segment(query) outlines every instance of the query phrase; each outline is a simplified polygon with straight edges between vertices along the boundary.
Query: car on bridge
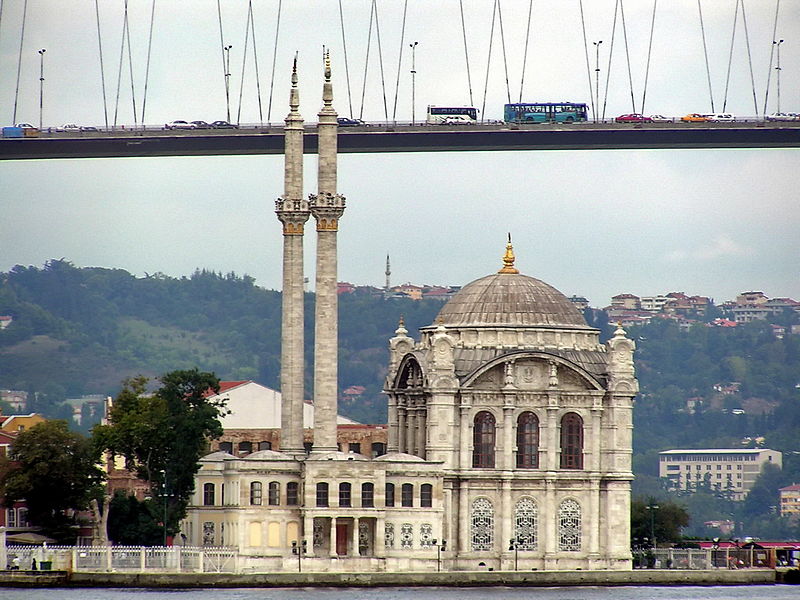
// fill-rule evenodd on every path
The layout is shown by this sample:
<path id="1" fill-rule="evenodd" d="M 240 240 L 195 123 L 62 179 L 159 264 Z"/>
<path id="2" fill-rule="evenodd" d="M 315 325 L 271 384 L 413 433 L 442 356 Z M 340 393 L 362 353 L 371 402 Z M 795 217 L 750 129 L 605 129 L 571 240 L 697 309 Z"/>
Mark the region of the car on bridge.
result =
<path id="1" fill-rule="evenodd" d="M 703 114 L 695 113 L 691 113 L 681 117 L 681 122 L 706 122 L 709 120 L 707 116 Z"/>
<path id="2" fill-rule="evenodd" d="M 239 127 L 238 125 L 229 123 L 228 121 L 220 120 L 211 122 L 209 126 L 213 129 L 238 129 Z"/>
<path id="3" fill-rule="evenodd" d="M 196 130 L 197 129 L 209 129 L 210 125 L 206 122 L 201 120 L 194 120 L 196 121 L 191 121 L 190 124 L 194 125 Z"/>
<path id="4" fill-rule="evenodd" d="M 650 120 L 655 123 L 669 123 L 674 121 L 674 119 L 669 117 L 666 117 L 662 115 L 658 114 L 650 116 Z"/>
<path id="5" fill-rule="evenodd" d="M 771 122 L 783 122 L 800 121 L 800 115 L 796 113 L 792 113 L 776 112 L 765 117 L 765 120 Z"/>
<path id="6" fill-rule="evenodd" d="M 621 115 L 615 118 L 615 123 L 639 123 L 652 122 L 652 118 L 636 113 L 627 114 Z"/>
<path id="7" fill-rule="evenodd" d="M 342 117 L 337 118 L 337 122 L 340 127 L 345 127 L 366 126 L 365 122 L 361 119 Z"/>
<path id="8" fill-rule="evenodd" d="M 80 127 L 76 124 L 72 123 L 68 123 L 63 125 L 62 127 L 57 127 L 55 132 L 60 132 L 73 133 L 82 131 Z"/>
<path id="9" fill-rule="evenodd" d="M 175 120 L 170 123 L 165 124 L 165 129 L 172 130 L 189 130 L 196 129 L 195 125 L 184 120 Z"/>
<path id="10" fill-rule="evenodd" d="M 709 122 L 735 122 L 736 118 L 733 114 L 727 113 L 716 113 L 712 114 L 707 114 L 706 117 Z"/>

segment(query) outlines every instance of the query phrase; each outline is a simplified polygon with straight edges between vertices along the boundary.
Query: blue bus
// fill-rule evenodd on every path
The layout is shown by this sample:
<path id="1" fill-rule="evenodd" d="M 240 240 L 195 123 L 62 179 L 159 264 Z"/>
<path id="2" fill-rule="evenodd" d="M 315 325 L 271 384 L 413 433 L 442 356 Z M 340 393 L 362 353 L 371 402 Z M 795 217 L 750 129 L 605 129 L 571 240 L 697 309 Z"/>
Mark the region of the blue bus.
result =
<path id="1" fill-rule="evenodd" d="M 586 121 L 588 110 L 587 104 L 566 102 L 554 103 L 544 102 L 546 103 L 523 103 L 505 104 L 504 109 L 504 121 L 511 123 L 568 123 Z"/>

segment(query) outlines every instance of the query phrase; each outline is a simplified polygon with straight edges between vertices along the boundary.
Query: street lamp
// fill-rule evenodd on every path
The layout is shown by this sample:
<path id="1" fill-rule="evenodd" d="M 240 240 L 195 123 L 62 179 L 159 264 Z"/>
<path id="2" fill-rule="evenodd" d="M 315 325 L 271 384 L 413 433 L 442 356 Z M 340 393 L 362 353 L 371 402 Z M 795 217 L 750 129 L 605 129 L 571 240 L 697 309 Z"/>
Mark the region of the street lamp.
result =
<path id="1" fill-rule="evenodd" d="M 163 482 L 162 485 L 162 493 L 158 496 L 162 498 L 164 506 L 163 525 L 164 530 L 163 535 L 164 547 L 167 547 L 168 526 L 167 522 L 168 512 L 168 503 L 170 497 L 174 497 L 174 493 L 169 493 L 167 483 L 167 473 L 165 469 L 160 470 Z"/>
<path id="2" fill-rule="evenodd" d="M 715 536 L 712 541 L 711 551 L 712 549 L 711 558 L 711 563 L 714 568 L 718 568 L 717 560 L 717 556 L 719 548 L 719 544 L 720 538 Z"/>
<path id="3" fill-rule="evenodd" d="M 412 79 L 412 125 L 415 125 L 415 78 L 416 74 L 415 63 L 415 51 L 417 46 L 419 42 L 415 40 L 410 46 L 412 50 L 412 67 L 410 72 Z"/>
<path id="4" fill-rule="evenodd" d="M 518 569 L 518 553 L 520 544 L 520 540 L 517 538 L 512 538 L 509 543 L 509 551 L 514 551 L 514 570 L 517 571 Z"/>
<path id="5" fill-rule="evenodd" d="M 225 45 L 223 49 L 225 56 L 225 71 L 224 75 L 225 79 L 226 107 L 227 122 L 230 123 L 231 118 L 230 115 L 230 95 L 229 91 L 230 65 L 230 50 L 232 49 L 232 45 Z"/>
<path id="6" fill-rule="evenodd" d="M 776 68 L 777 74 L 777 112 L 780 113 L 781 109 L 780 102 L 781 104 L 781 94 L 780 77 L 781 73 L 780 56 L 780 46 L 784 43 L 784 39 L 780 39 L 779 41 L 773 41 L 773 45 L 775 45 L 777 49 L 777 64 Z"/>
<path id="7" fill-rule="evenodd" d="M 648 504 L 646 508 L 650 511 L 651 521 L 651 538 L 654 554 L 657 546 L 656 541 L 654 526 L 654 520 L 655 510 L 661 508 L 651 500 L 651 504 Z"/>
<path id="8" fill-rule="evenodd" d="M 37 51 L 40 56 L 40 98 L 39 125 L 40 131 L 42 128 L 43 102 L 43 86 L 44 82 L 43 69 L 43 63 L 44 55 L 47 49 L 41 49 Z"/>
<path id="9" fill-rule="evenodd" d="M 604 41 L 600 40 L 592 43 L 594 44 L 596 51 L 596 69 L 595 67 L 596 82 L 595 99 L 596 97 L 595 112 L 595 121 L 598 122 L 599 102 L 599 77 L 600 73 L 599 62 L 599 52 L 600 46 Z"/>
<path id="10" fill-rule="evenodd" d="M 298 559 L 298 573 L 302 573 L 302 557 L 306 554 L 307 550 L 307 541 L 303 539 L 299 546 L 297 541 L 293 539 L 292 544 L 292 554 L 296 555 Z"/>
<path id="11" fill-rule="evenodd" d="M 437 539 L 433 539 L 432 543 L 437 549 L 437 572 L 441 572 L 441 552 L 446 551 L 447 549 L 447 541 L 443 538 L 440 543 Z"/>

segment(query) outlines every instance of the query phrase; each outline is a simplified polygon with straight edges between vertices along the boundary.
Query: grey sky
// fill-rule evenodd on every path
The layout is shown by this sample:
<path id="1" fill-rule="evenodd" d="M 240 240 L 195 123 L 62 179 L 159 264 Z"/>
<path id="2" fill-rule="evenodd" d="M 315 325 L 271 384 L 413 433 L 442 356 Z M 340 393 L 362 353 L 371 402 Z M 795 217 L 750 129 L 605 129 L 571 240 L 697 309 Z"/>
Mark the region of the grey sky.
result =
<path id="1" fill-rule="evenodd" d="M 386 252 L 392 255 L 393 282 L 462 284 L 499 268 L 506 230 L 512 232 L 521 270 L 602 306 L 617 292 L 652 294 L 672 291 L 705 294 L 722 301 L 747 288 L 800 299 L 797 187 L 798 152 L 794 150 L 624 151 L 341 155 L 340 189 L 349 199 L 340 234 L 340 279 L 381 286 Z M 282 192 L 282 157 L 115 159 L 0 163 L 4 216 L 0 224 L 0 269 L 63 257 L 77 263 L 183 276 L 198 267 L 252 274 L 264 287 L 279 287 L 281 238 L 272 200 Z M 46 48 L 44 124 L 104 124 L 93 1 L 29 0 L 17 120 L 38 123 L 39 48 Z M 177 119 L 224 119 L 226 104 L 215 0 L 157 2 L 145 122 L 155 124 Z M 411 118 L 408 41 L 417 41 L 417 119 L 423 118 L 426 104 L 469 104 L 458 1 L 409 1 L 397 119 Z M 659 2 L 645 112 L 672 115 L 711 111 L 696 0 Z M 302 114 L 312 122 L 320 104 L 322 43 L 332 47 L 337 110 L 349 113 L 337 1 L 284 2 L 271 121 L 279 122 L 286 113 L 288 70 L 295 50 L 300 51 Z M 590 101 L 578 0 L 560 2 L 557 9 L 536 0 L 523 99 Z M 735 0 L 702 0 L 716 110 L 722 111 Z M 800 0 L 782 0 L 776 36 L 782 44 L 781 108 L 800 112 Z M 5 2 L 0 29 L 0 119 L 12 122 L 22 2 Z M 763 106 L 770 57 L 775 2 L 745 2 L 758 109 Z M 481 108 L 493 2 L 464 0 L 474 104 Z M 344 1 L 354 114 L 360 111 L 370 1 Z M 636 107 L 641 106 L 652 2 L 625 1 Z M 403 1 L 378 2 L 389 117 L 393 110 Z M 113 120 L 122 22 L 120 2 L 100 2 L 109 118 Z M 726 110 L 742 116 L 755 113 L 742 20 L 739 14 Z M 518 98 L 528 1 L 502 1 L 512 100 Z M 237 113 L 247 3 L 222 0 L 225 43 L 231 44 L 232 117 Z M 267 109 L 277 1 L 254 3 L 264 121 Z M 129 0 L 137 113 L 140 119 L 151 1 Z M 584 1 L 592 70 L 595 62 L 591 41 L 601 40 L 601 99 L 604 93 L 614 0 Z M 632 111 L 621 28 L 617 27 L 606 117 Z M 499 119 L 507 95 L 498 28 L 496 24 L 485 116 Z M 374 29 L 363 118 L 378 121 L 385 118 Z M 245 78 L 241 122 L 259 121 L 250 53 Z M 121 82 L 118 124 L 134 123 L 126 63 Z M 306 192 L 315 189 L 315 160 L 307 158 Z M 307 273 L 313 278 L 313 236 L 307 236 Z M 771 74 L 769 112 L 776 110 L 775 70 Z"/>

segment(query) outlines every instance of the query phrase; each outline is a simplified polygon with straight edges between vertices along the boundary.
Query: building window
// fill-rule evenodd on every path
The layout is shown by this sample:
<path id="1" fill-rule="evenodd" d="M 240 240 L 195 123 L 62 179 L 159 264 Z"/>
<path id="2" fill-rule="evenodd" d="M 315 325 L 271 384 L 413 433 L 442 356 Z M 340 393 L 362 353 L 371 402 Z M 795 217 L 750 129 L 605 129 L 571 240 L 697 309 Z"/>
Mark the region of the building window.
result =
<path id="1" fill-rule="evenodd" d="M 224 441 L 219 443 L 219 451 L 224 452 L 231 454 L 232 454 L 233 450 L 233 446 L 232 442 L 226 441 Z"/>
<path id="2" fill-rule="evenodd" d="M 339 484 L 339 507 L 351 507 L 351 484 L 347 482 L 343 482 Z"/>
<path id="3" fill-rule="evenodd" d="M 568 413 L 561 419 L 561 447 L 560 468 L 565 469 L 583 469 L 583 422 L 580 416 L 574 413 Z"/>
<path id="4" fill-rule="evenodd" d="M 409 549 L 413 547 L 413 529 L 412 524 L 408 523 L 401 524 L 400 541 L 400 547 Z"/>
<path id="5" fill-rule="evenodd" d="M 395 507 L 395 485 L 392 483 L 386 483 L 385 490 L 385 507 Z"/>
<path id="6" fill-rule="evenodd" d="M 558 529 L 559 551 L 581 551 L 581 509 L 579 503 L 572 499 L 568 499 L 561 502 L 558 514 Z"/>
<path id="7" fill-rule="evenodd" d="M 372 454 L 374 457 L 381 456 L 386 454 L 386 443 L 376 442 L 372 444 Z"/>
<path id="8" fill-rule="evenodd" d="M 316 507 L 329 507 L 329 488 L 328 483 L 321 482 L 316 484 Z"/>
<path id="9" fill-rule="evenodd" d="M 491 551 L 493 548 L 494 524 L 494 514 L 492 502 L 485 498 L 478 498 L 472 502 L 471 525 L 471 547 L 472 551 Z"/>
<path id="10" fill-rule="evenodd" d="M 18 510 L 18 527 L 25 527 L 29 526 L 27 515 L 28 515 L 28 509 L 24 507 L 20 507 Z"/>
<path id="11" fill-rule="evenodd" d="M 481 411 L 475 416 L 473 434 L 473 468 L 494 468 L 495 464 L 495 419 L 491 412 L 485 411 Z"/>
<path id="12" fill-rule="evenodd" d="M 275 481 L 269 483 L 268 492 L 268 501 L 269 505 L 274 506 L 280 505 L 280 483 Z"/>
<path id="13" fill-rule="evenodd" d="M 401 505 L 404 507 L 413 507 L 413 484 L 407 483 L 402 484 L 401 493 Z"/>
<path id="14" fill-rule="evenodd" d="M 518 502 L 515 508 L 515 531 L 514 535 L 517 543 L 517 549 L 529 551 L 537 549 L 537 532 L 538 512 L 536 502 L 530 498 L 521 498 Z"/>
<path id="15" fill-rule="evenodd" d="M 538 468 L 539 421 L 536 415 L 531 412 L 524 412 L 518 417 L 517 426 L 517 456 L 516 460 L 518 468 Z"/>
<path id="16" fill-rule="evenodd" d="M 290 506 L 295 506 L 299 504 L 299 484 L 296 482 L 288 482 L 286 489 L 286 504 Z"/>
<path id="17" fill-rule="evenodd" d="M 248 441 L 243 441 L 238 444 L 238 450 L 241 455 L 243 453 L 248 454 L 252 452 L 252 442 Z"/>
<path id="18" fill-rule="evenodd" d="M 384 544 L 386 548 L 392 548 L 394 545 L 394 524 L 387 522 L 385 523 L 384 540 Z"/>
<path id="19" fill-rule="evenodd" d="M 250 505 L 262 505 L 262 487 L 263 487 L 261 482 L 251 482 L 250 487 Z"/>
<path id="20" fill-rule="evenodd" d="M 360 454 L 361 452 L 361 444 L 359 443 L 349 443 L 349 452 L 354 453 Z"/>
<path id="21" fill-rule="evenodd" d="M 432 507 L 432 484 L 422 484 L 420 490 L 420 507 Z"/>
<path id="22" fill-rule="evenodd" d="M 369 482 L 362 484 L 361 489 L 361 506 L 364 508 L 370 508 L 374 507 L 374 484 Z"/>
<path id="23" fill-rule="evenodd" d="M 215 524 L 212 522 L 203 522 L 203 535 L 202 546 L 213 546 L 215 542 Z"/>
<path id="24" fill-rule="evenodd" d="M 432 549 L 433 533 L 432 525 L 427 523 L 420 524 L 420 547 L 423 549 L 428 550 Z"/>
<path id="25" fill-rule="evenodd" d="M 16 520 L 17 513 L 16 509 L 10 507 L 7 511 L 7 521 L 8 527 L 17 527 L 17 518 Z"/>
<path id="26" fill-rule="evenodd" d="M 211 483 L 205 483 L 203 487 L 203 506 L 215 506 L 215 484 Z"/>
<path id="27" fill-rule="evenodd" d="M 258 449 L 259 451 L 266 450 L 270 450 L 272 449 L 272 445 L 270 441 L 260 441 L 258 444 Z"/>

